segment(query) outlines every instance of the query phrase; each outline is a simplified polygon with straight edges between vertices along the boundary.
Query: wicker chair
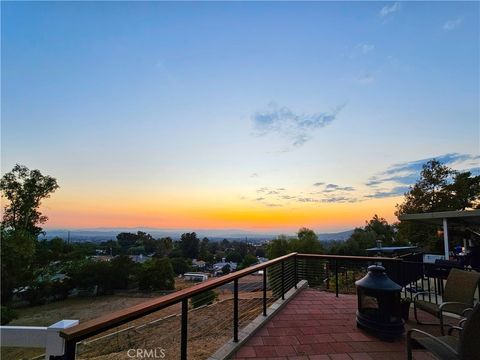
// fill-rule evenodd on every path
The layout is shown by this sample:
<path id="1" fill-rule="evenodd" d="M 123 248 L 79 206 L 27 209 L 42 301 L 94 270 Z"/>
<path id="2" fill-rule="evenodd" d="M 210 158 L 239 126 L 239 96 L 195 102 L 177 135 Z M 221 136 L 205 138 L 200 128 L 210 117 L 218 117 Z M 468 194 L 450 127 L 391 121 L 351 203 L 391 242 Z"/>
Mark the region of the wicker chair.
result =
<path id="1" fill-rule="evenodd" d="M 480 280 L 480 273 L 475 271 L 466 271 L 452 268 L 449 274 L 446 282 L 441 304 L 436 304 L 428 301 L 420 300 L 418 296 L 429 294 L 429 292 L 420 292 L 414 295 L 414 315 L 418 324 L 435 325 L 440 325 L 442 335 L 444 335 L 444 324 L 443 313 L 446 312 L 463 316 L 463 312 L 468 308 L 473 308 L 474 295 Z M 417 315 L 418 308 L 423 310 L 439 318 L 440 324 L 428 324 L 420 322 Z"/>
<path id="2" fill-rule="evenodd" d="M 432 353 L 438 358 L 444 360 L 478 360 L 480 355 L 480 341 L 478 340 L 480 335 L 480 304 L 477 304 L 467 319 L 460 321 L 461 327 L 452 327 L 449 331 L 447 336 L 436 337 L 426 332 L 416 329 L 412 329 L 408 331 L 406 344 L 407 354 L 407 359 L 412 360 L 412 346 L 414 341 Z M 460 331 L 459 337 L 452 336 L 452 331 L 456 329 Z M 424 337 L 412 337 L 416 333 L 424 335 Z"/>

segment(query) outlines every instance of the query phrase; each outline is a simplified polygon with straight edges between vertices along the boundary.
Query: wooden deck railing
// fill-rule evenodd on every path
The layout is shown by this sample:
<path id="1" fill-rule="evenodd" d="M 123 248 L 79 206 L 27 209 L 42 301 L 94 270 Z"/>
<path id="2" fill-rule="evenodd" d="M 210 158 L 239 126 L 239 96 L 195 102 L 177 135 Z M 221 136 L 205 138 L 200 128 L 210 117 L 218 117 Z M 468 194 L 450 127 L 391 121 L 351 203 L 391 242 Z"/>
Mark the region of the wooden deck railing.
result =
<path id="1" fill-rule="evenodd" d="M 82 340 L 149 314 L 178 303 L 182 302 L 181 323 L 181 359 L 187 359 L 187 339 L 188 313 L 188 300 L 193 296 L 231 282 L 233 281 L 234 285 L 233 289 L 234 295 L 233 299 L 234 309 L 233 337 L 234 341 L 238 341 L 238 279 L 263 269 L 263 312 L 266 316 L 267 308 L 266 294 L 267 284 L 267 273 L 266 269 L 277 264 L 281 264 L 281 291 L 282 299 L 287 289 L 284 288 L 284 264 L 286 260 L 295 259 L 297 253 L 290 253 L 290 254 L 234 272 L 224 276 L 210 280 L 176 292 L 124 309 L 106 315 L 96 319 L 90 320 L 68 329 L 59 334 L 65 339 L 65 359 L 69 360 L 75 358 L 76 348 L 76 344 Z M 298 281 L 295 276 L 295 287 Z M 296 265 L 294 268 L 296 274 Z"/>

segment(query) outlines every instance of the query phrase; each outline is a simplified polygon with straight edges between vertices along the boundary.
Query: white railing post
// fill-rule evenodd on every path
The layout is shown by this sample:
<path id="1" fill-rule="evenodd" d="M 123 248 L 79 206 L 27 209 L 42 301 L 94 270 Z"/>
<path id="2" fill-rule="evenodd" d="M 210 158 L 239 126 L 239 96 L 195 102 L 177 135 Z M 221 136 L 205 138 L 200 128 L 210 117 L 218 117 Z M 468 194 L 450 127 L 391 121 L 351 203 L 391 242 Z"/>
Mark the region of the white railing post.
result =
<path id="1" fill-rule="evenodd" d="M 49 360 L 50 356 L 58 356 L 64 354 L 65 347 L 65 343 L 64 339 L 60 336 L 59 332 L 62 330 L 79 324 L 79 320 L 62 320 L 48 327 L 47 330 L 45 350 L 45 359 Z"/>
<path id="2" fill-rule="evenodd" d="M 59 333 L 62 330 L 79 324 L 79 320 L 62 320 L 48 327 L 22 326 L 1 326 L 0 330 L 1 346 L 27 348 L 45 348 L 45 359 L 49 360 L 51 355 L 56 356 L 64 355 L 65 347 L 65 342 Z"/>

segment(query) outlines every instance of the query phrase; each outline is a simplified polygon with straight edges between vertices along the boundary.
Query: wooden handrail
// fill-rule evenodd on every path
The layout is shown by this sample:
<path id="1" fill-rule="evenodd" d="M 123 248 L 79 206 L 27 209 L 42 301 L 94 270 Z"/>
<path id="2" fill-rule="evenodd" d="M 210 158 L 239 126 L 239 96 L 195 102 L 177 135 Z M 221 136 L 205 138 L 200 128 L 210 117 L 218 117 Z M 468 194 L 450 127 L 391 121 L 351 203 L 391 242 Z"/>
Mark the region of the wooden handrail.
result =
<path id="1" fill-rule="evenodd" d="M 68 341 L 79 341 L 104 331 L 123 324 L 182 301 L 183 299 L 187 299 L 199 293 L 210 290 L 260 270 L 262 270 L 281 262 L 294 257 L 297 253 L 291 253 L 284 256 L 276 258 L 218 278 L 212 279 L 158 298 L 147 301 L 128 308 L 117 311 L 103 316 L 96 319 L 90 320 L 60 332 L 60 335 Z"/>

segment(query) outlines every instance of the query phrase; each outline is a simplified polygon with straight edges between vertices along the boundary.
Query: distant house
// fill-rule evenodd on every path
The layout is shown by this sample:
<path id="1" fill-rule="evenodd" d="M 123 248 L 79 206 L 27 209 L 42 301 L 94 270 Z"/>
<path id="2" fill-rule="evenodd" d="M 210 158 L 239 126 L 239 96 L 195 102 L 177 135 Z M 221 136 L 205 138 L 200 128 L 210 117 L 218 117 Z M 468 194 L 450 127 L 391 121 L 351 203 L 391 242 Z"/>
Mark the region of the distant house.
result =
<path id="1" fill-rule="evenodd" d="M 185 280 L 189 281 L 193 281 L 202 282 L 208 280 L 208 274 L 197 272 L 188 272 L 190 273 L 185 273 L 183 276 Z"/>
<path id="2" fill-rule="evenodd" d="M 108 262 L 112 260 L 113 258 L 113 256 L 109 255 L 94 255 L 96 256 L 91 256 L 91 259 L 95 261 L 102 262 Z"/>
<path id="3" fill-rule="evenodd" d="M 230 269 L 230 271 L 236 271 L 238 266 L 236 262 L 226 262 L 224 257 L 221 262 L 215 263 L 213 266 L 214 274 L 217 275 L 222 273 L 222 270 L 224 266 L 229 265 Z"/>
<path id="4" fill-rule="evenodd" d="M 133 262 L 143 264 L 143 263 L 152 259 L 152 257 L 148 256 L 146 256 L 141 254 L 139 255 L 129 255 L 129 257 Z"/>
<path id="5" fill-rule="evenodd" d="M 206 265 L 206 262 L 201 260 L 193 259 L 192 262 L 192 267 L 198 269 L 205 269 Z"/>

